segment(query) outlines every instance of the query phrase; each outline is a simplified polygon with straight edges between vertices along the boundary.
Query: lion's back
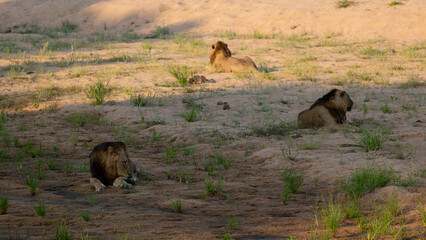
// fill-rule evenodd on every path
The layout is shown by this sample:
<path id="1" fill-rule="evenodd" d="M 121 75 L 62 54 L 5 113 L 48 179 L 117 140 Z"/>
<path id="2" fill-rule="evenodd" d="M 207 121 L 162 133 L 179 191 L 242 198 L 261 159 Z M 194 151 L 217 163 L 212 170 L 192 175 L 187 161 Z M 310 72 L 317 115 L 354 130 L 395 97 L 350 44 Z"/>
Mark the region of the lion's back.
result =
<path id="1" fill-rule="evenodd" d="M 226 72 L 240 73 L 245 72 L 257 72 L 258 70 L 255 64 L 250 57 L 238 58 L 230 57 L 223 62 L 222 67 L 223 68 L 224 68 Z"/>

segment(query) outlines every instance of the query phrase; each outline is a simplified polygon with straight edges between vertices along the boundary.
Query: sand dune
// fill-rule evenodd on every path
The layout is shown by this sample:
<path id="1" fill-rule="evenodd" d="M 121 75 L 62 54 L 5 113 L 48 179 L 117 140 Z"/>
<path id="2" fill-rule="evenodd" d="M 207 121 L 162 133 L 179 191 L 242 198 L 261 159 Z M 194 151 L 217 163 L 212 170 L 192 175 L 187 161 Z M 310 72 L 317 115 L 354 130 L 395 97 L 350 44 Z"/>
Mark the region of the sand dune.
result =
<path id="1" fill-rule="evenodd" d="M 285 0 L 281 1 L 273 0 L 254 1 L 229 0 L 204 1 L 192 0 L 171 1 L 161 0 L 156 1 L 148 0 L 112 0 L 108 1 L 90 0 L 67 1 L 63 0 L 50 1 L 46 0 L 0 0 L 0 26 L 4 28 L 23 23 L 36 23 L 49 26 L 58 25 L 65 20 L 69 20 L 79 25 L 81 30 L 88 31 L 98 31 L 103 30 L 105 26 L 111 30 L 131 29 L 144 34 L 148 33 L 157 26 L 170 26 L 174 32 L 190 32 L 201 35 L 209 34 L 229 29 L 236 31 L 241 34 L 250 33 L 256 30 L 266 33 L 280 33 L 287 34 L 304 31 L 320 35 L 332 32 L 349 38 L 363 40 L 373 38 L 382 38 L 401 41 L 416 41 L 426 39 L 426 0 L 416 0 L 404 1 L 404 5 L 389 7 L 387 1 L 380 0 L 368 1 L 355 1 L 355 4 L 347 8 L 337 8 L 334 0 L 303 0 L 295 1 Z"/>

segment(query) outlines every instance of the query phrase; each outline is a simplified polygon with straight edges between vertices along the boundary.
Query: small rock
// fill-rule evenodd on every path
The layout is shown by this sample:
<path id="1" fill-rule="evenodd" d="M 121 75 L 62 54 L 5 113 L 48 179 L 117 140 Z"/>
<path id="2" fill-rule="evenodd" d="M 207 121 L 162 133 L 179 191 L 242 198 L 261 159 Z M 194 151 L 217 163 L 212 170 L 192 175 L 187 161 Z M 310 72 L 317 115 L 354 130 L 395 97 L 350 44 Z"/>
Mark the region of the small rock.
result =
<path id="1" fill-rule="evenodd" d="M 223 105 L 225 103 L 223 101 L 219 101 L 218 100 L 217 105 Z"/>
<path id="2" fill-rule="evenodd" d="M 343 153 L 345 154 L 350 153 L 354 153 L 357 151 L 354 149 L 350 149 L 352 150 L 348 150 Z"/>
<path id="3" fill-rule="evenodd" d="M 212 79 L 208 79 L 204 76 L 200 75 L 195 75 L 193 76 L 188 79 L 188 83 L 190 84 L 194 84 L 211 83 L 215 83 L 216 81 Z"/>
<path id="4" fill-rule="evenodd" d="M 296 134 L 291 135 L 291 138 L 299 138 L 303 136 L 299 133 L 294 133 Z"/>
<path id="5" fill-rule="evenodd" d="M 182 103 L 183 103 L 189 107 L 192 107 L 194 105 L 192 103 L 184 99 L 182 99 Z"/>

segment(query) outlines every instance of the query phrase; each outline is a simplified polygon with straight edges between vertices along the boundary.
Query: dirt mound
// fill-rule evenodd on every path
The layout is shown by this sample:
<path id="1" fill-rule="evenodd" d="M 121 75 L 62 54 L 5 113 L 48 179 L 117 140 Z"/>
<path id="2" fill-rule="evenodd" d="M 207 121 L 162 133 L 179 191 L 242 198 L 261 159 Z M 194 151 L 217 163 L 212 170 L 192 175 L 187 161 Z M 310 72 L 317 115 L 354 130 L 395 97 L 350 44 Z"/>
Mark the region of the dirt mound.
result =
<path id="1" fill-rule="evenodd" d="M 373 192 L 368 194 L 363 197 L 362 202 L 368 205 L 380 204 L 384 203 L 390 199 L 395 198 L 399 201 L 405 204 L 411 204 L 415 203 L 420 199 L 426 195 L 426 191 L 424 189 L 418 188 L 414 191 L 406 188 L 395 186 L 388 186 L 376 190 Z"/>

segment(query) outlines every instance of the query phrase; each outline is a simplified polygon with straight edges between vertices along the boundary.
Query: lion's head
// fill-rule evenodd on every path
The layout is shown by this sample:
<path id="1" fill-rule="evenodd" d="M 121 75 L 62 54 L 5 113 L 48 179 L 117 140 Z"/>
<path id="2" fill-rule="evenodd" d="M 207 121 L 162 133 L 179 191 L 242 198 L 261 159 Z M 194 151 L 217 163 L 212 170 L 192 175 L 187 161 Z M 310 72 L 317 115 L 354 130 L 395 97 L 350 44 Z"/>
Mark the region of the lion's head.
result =
<path id="1" fill-rule="evenodd" d="M 311 109 L 312 109 L 317 106 L 321 105 L 327 108 L 329 112 L 335 119 L 337 123 L 343 123 L 343 122 L 346 118 L 346 112 L 351 110 L 353 106 L 353 102 L 349 96 L 346 91 L 344 91 L 337 89 L 333 89 L 330 91 L 321 98 L 316 101 L 310 108 Z"/>
<path id="2" fill-rule="evenodd" d="M 106 142 L 96 146 L 90 155 L 90 166 L 92 177 L 97 178 L 103 183 L 107 185 L 111 185 L 117 177 L 122 177 L 128 179 L 132 177 L 132 173 L 131 162 L 129 158 L 127 153 L 125 144 L 121 142 Z"/>
<path id="3" fill-rule="evenodd" d="M 221 41 L 217 41 L 216 43 L 212 45 L 212 51 L 210 55 L 210 63 L 213 64 L 215 60 L 217 55 L 221 53 L 225 56 L 223 57 L 231 57 L 231 52 L 229 49 L 227 44 Z"/>

